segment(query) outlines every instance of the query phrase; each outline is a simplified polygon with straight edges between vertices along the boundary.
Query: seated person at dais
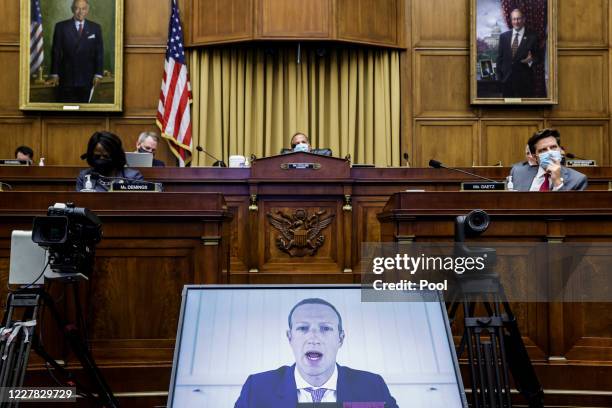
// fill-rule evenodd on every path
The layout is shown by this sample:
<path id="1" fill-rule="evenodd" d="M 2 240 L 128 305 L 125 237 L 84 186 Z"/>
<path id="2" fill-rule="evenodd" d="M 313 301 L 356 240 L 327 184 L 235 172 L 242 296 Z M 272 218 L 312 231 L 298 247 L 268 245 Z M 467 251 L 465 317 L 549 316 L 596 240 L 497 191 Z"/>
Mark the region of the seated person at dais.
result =
<path id="1" fill-rule="evenodd" d="M 520 165 L 513 166 L 510 173 L 515 190 L 522 191 L 558 191 L 581 190 L 586 189 L 588 183 L 585 175 L 577 171 L 566 167 L 561 164 L 562 157 L 559 132 L 555 129 L 544 129 L 537 132 L 529 139 L 528 144 L 531 153 L 539 166 Z"/>
<path id="2" fill-rule="evenodd" d="M 143 180 L 142 174 L 137 170 L 125 167 L 126 163 L 125 153 L 120 139 L 112 133 L 104 131 L 100 131 L 94 133 L 89 140 L 86 153 L 81 157 L 86 159 L 91 168 L 81 171 L 77 178 L 76 185 L 76 190 L 80 191 L 84 189 L 86 185 L 86 176 L 91 176 L 92 189 L 96 191 L 109 191 L 112 181 L 123 179 L 132 180 Z"/>
<path id="3" fill-rule="evenodd" d="M 33 150 L 30 147 L 23 145 L 16 148 L 15 153 L 15 159 L 18 160 L 22 161 L 26 161 L 30 164 L 34 163 L 33 162 L 33 158 L 34 154 Z"/>
<path id="4" fill-rule="evenodd" d="M 152 167 L 165 167 L 165 163 L 161 160 L 155 159 L 155 155 L 159 141 L 159 136 L 154 132 L 149 131 L 145 132 L 142 132 L 139 136 L 136 147 L 138 153 L 151 153 L 153 156 L 153 160 Z"/>
<path id="5" fill-rule="evenodd" d="M 313 149 L 310 144 L 308 136 L 301 132 L 297 132 L 292 136 L 290 144 L 291 148 L 289 149 L 285 148 L 281 149 L 280 154 L 285 154 L 293 152 L 307 152 L 320 155 L 327 156 L 332 156 L 332 152 L 330 148 L 318 149 Z"/>

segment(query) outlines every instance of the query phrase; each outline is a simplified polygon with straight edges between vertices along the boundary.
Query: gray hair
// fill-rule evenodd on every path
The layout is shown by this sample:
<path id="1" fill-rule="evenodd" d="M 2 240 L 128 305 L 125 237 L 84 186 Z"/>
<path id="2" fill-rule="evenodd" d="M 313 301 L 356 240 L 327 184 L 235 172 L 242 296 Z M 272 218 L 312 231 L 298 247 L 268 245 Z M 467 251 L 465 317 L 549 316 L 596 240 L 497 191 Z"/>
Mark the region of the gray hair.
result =
<path id="1" fill-rule="evenodd" d="M 150 131 L 141 132 L 138 138 L 138 142 L 136 143 L 140 144 L 142 143 L 149 137 L 155 140 L 156 143 L 159 143 L 159 137 L 157 133 Z"/>
<path id="2" fill-rule="evenodd" d="M 81 0 L 79 0 L 73 0 L 71 7 L 72 12 L 74 12 L 76 2 Z M 87 0 L 82 0 L 83 1 L 89 6 L 89 1 Z"/>

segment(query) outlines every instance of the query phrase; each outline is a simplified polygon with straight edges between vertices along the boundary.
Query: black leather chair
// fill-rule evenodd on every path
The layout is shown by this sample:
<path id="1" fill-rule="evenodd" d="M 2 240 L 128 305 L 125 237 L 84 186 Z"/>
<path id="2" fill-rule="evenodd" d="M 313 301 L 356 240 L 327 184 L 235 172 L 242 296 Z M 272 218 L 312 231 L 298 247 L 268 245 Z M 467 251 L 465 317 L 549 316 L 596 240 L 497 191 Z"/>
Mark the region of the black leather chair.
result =
<path id="1" fill-rule="evenodd" d="M 313 149 L 309 152 L 311 153 L 324 156 L 332 156 L 332 150 L 328 148 L 324 148 L 320 149 Z M 281 155 L 284 154 L 292 153 L 293 151 L 292 149 L 286 148 L 282 148 L 280 152 Z"/>

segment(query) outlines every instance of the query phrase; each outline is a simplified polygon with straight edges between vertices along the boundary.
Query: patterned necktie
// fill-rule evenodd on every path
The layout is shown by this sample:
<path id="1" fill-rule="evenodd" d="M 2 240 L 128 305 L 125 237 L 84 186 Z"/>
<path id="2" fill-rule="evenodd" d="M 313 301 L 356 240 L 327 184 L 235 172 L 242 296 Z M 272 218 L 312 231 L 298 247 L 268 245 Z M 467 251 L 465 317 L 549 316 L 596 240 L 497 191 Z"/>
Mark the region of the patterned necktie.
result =
<path id="1" fill-rule="evenodd" d="M 511 45 L 512 55 L 513 59 L 514 58 L 517 52 L 519 45 L 519 33 L 517 32 Z"/>
<path id="2" fill-rule="evenodd" d="M 78 31 L 79 37 L 82 33 L 83 29 L 83 23 L 81 22 L 79 23 L 78 24 Z"/>
<path id="3" fill-rule="evenodd" d="M 550 191 L 549 181 L 550 175 L 549 173 L 545 173 L 544 176 L 544 181 L 540 187 L 539 191 L 542 192 L 546 192 Z"/>
<path id="4" fill-rule="evenodd" d="M 309 387 L 303 389 L 308 392 L 312 395 L 312 398 L 314 403 L 318 403 L 322 401 L 324 395 L 327 390 L 326 388 L 322 388 L 314 389 Z"/>

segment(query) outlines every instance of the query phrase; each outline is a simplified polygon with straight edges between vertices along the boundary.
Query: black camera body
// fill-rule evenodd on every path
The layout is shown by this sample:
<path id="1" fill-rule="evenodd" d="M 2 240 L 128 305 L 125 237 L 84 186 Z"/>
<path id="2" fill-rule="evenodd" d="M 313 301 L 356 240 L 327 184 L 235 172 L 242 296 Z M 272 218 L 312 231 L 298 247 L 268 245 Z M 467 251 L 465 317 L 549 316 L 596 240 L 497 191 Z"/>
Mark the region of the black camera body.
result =
<path id="1" fill-rule="evenodd" d="M 492 248 L 467 246 L 465 242 L 466 237 L 474 237 L 480 235 L 488 229 L 490 222 L 490 216 L 483 210 L 477 209 L 464 216 L 460 216 L 456 217 L 455 222 L 454 238 L 455 244 L 455 250 L 460 256 L 481 257 L 486 258 L 486 270 L 488 270 L 496 264 L 496 250 Z"/>
<path id="2" fill-rule="evenodd" d="M 48 208 L 47 216 L 35 217 L 33 222 L 32 235 L 32 240 L 40 246 L 47 249 L 49 253 L 49 266 L 58 276 L 45 275 L 49 277 L 59 277 L 68 278 L 72 277 L 86 278 L 93 270 L 95 246 L 102 239 L 102 232 L 101 221 L 96 215 L 86 208 L 77 207 L 72 203 L 58 203 Z"/>

